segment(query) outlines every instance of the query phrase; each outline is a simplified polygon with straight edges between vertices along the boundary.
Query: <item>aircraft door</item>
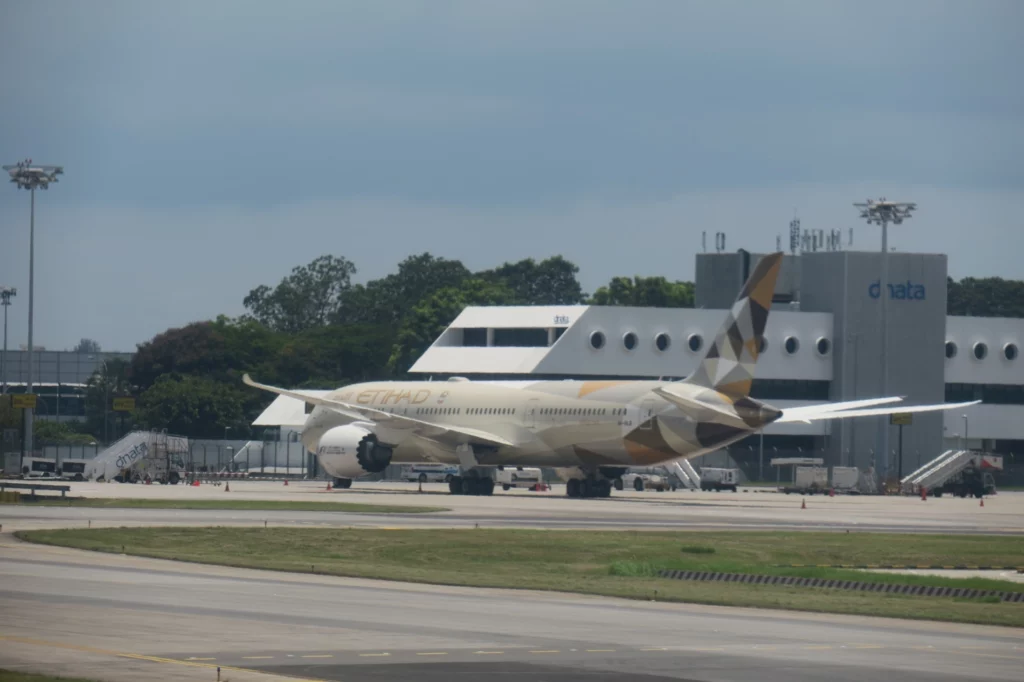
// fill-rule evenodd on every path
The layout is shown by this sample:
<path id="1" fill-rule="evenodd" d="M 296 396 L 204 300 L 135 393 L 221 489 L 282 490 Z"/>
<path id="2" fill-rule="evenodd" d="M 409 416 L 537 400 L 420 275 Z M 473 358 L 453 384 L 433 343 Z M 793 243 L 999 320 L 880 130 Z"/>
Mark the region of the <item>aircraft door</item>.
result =
<path id="1" fill-rule="evenodd" d="M 644 400 L 641 406 L 640 417 L 640 429 L 645 430 L 651 429 L 652 425 L 652 420 L 654 416 L 654 400 Z"/>
<path id="2" fill-rule="evenodd" d="M 527 429 L 535 429 L 537 424 L 537 414 L 539 407 L 539 399 L 530 399 L 527 403 L 524 410 L 524 423 Z"/>

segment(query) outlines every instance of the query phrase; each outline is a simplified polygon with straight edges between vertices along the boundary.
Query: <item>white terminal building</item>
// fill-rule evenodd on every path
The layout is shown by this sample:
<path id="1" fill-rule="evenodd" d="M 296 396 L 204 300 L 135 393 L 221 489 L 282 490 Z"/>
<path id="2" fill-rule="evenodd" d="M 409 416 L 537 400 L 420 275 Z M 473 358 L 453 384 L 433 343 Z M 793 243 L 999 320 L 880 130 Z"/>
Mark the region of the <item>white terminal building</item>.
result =
<path id="1" fill-rule="evenodd" d="M 731 459 L 755 476 L 759 460 L 785 456 L 823 456 L 826 464 L 908 473 L 945 450 L 969 448 L 1007 455 L 1007 468 L 1013 468 L 1013 455 L 1024 453 L 1024 361 L 1018 357 L 1024 338 L 1024 319 L 947 316 L 947 256 L 932 254 L 893 253 L 889 254 L 888 395 L 902 396 L 907 404 L 958 402 L 979 399 L 984 403 L 963 410 L 914 415 L 910 426 L 887 425 L 887 418 L 868 417 L 803 424 L 780 424 L 705 459 L 705 466 Z M 759 255 L 740 253 L 703 253 L 696 256 L 696 309 L 585 306 L 467 307 L 412 366 L 411 373 L 438 381 L 456 375 L 478 380 L 547 379 L 619 379 L 682 378 L 694 371 Z M 785 256 L 752 389 L 753 396 L 781 407 L 881 396 L 880 252 L 831 251 Z M 879 452 L 879 428 L 890 428 L 888 457 Z"/>

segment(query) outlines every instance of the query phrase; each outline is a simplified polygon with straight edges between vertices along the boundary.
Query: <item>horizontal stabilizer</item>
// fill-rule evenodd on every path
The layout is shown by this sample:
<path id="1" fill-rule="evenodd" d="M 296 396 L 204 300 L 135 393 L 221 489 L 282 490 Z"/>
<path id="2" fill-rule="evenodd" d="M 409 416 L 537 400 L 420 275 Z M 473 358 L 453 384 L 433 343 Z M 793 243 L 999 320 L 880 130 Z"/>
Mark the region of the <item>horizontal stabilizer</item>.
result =
<path id="1" fill-rule="evenodd" d="M 806 423 L 830 419 L 840 419 L 869 416 L 879 416 L 897 413 L 917 413 L 958 409 L 978 404 L 980 400 L 967 402 L 909 406 L 894 406 L 859 409 L 834 409 L 839 403 L 832 405 L 833 410 L 810 413 L 793 413 L 800 409 L 784 410 L 782 416 L 777 423 L 798 422 Z M 824 405 L 820 407 L 829 407 Z"/>
<path id="2" fill-rule="evenodd" d="M 653 388 L 653 392 L 687 412 L 705 410 L 714 413 L 716 417 L 723 420 L 727 423 L 734 423 L 744 429 L 748 426 L 737 413 L 730 411 L 723 406 L 704 402 L 675 392 L 665 387 Z"/>

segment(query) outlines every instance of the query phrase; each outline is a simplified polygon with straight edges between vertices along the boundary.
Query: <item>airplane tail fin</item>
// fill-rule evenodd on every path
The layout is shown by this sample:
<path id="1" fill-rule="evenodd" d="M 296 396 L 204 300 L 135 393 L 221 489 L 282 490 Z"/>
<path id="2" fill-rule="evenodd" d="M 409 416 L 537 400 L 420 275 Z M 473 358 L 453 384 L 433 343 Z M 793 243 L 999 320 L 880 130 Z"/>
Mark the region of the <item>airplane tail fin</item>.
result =
<path id="1" fill-rule="evenodd" d="M 760 351 L 777 278 L 783 257 L 782 251 L 762 257 L 753 269 L 714 340 L 697 370 L 683 382 L 712 389 L 729 397 L 739 398 L 748 396 L 753 381 L 755 365 Z"/>

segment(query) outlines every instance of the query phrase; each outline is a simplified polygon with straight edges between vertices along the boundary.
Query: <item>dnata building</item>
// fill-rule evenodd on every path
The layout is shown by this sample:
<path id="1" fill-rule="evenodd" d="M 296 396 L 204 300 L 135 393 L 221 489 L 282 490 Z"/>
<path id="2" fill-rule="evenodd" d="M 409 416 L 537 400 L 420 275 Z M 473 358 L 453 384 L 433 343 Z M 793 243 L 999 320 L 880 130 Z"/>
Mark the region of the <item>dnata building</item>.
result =
<path id="1" fill-rule="evenodd" d="M 891 424 L 889 417 L 866 417 L 799 424 L 778 424 L 721 452 L 705 456 L 704 466 L 737 463 L 751 476 L 764 475 L 771 457 L 824 457 L 825 463 L 904 475 L 948 449 L 975 449 L 1004 454 L 1010 468 L 1015 454 L 1024 453 L 1024 361 L 1018 357 L 1024 338 L 1024 319 L 947 316 L 947 256 L 935 254 L 889 253 L 887 286 L 881 286 L 882 256 L 879 252 L 829 251 L 786 256 L 778 280 L 751 395 L 781 407 L 882 396 L 882 345 L 881 301 L 887 301 L 888 396 L 901 396 L 907 405 L 980 400 L 984 403 L 960 410 L 913 415 L 910 424 Z M 759 255 L 741 252 L 696 255 L 696 309 L 585 306 L 467 307 L 416 362 L 410 372 L 433 381 L 457 375 L 477 380 L 552 379 L 680 379 L 694 371 Z M 888 429 L 888 447 L 882 449 L 882 428 Z"/>

